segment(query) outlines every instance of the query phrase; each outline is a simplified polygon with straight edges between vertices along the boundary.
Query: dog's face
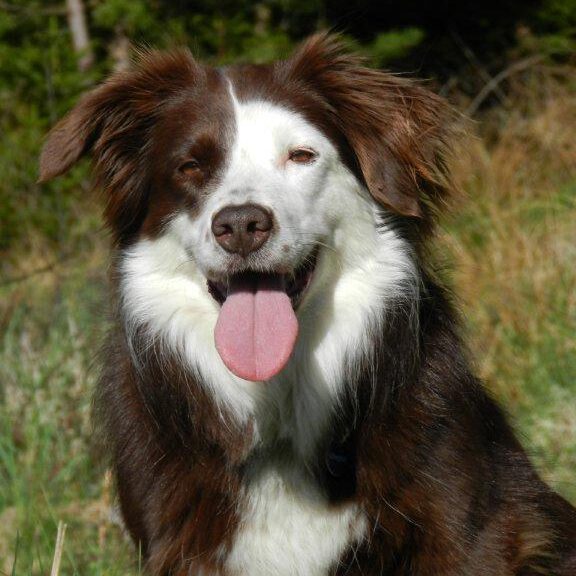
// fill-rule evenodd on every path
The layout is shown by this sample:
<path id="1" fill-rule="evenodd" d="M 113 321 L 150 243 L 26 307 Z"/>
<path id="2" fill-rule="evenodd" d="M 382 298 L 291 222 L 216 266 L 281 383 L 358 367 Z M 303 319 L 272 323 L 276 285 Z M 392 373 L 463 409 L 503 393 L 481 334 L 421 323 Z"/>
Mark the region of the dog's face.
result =
<path id="1" fill-rule="evenodd" d="M 325 327 L 347 307 L 352 311 L 340 340 L 356 344 L 354 332 L 366 331 L 366 322 L 354 329 L 356 311 L 375 308 L 385 295 L 394 293 L 406 278 L 410 249 L 383 223 L 391 213 L 409 221 L 430 220 L 430 207 L 442 200 L 445 190 L 441 175 L 446 110 L 438 98 L 404 80 L 362 67 L 355 58 L 345 55 L 338 41 L 321 35 L 309 40 L 291 59 L 268 66 L 243 66 L 220 70 L 199 66 L 186 51 L 147 55 L 133 72 L 117 75 L 91 93 L 53 130 L 43 152 L 40 178 L 46 180 L 67 170 L 83 153 L 93 153 L 97 183 L 107 197 L 106 218 L 123 253 L 123 295 L 128 314 L 144 323 L 155 324 L 181 344 L 188 332 L 200 365 L 214 365 L 209 352 L 202 356 L 202 341 L 215 339 L 219 355 L 232 373 L 246 380 L 268 380 L 283 370 L 296 346 L 298 322 L 310 307 L 310 323 Z M 336 348 L 316 333 L 317 345 Z M 316 328 L 301 325 L 300 331 L 310 335 Z"/>
<path id="2" fill-rule="evenodd" d="M 296 324 L 289 308 L 296 310 L 304 304 L 322 248 L 337 249 L 342 255 L 349 227 L 369 223 L 373 209 L 363 189 L 339 156 L 338 150 L 328 137 L 303 116 L 279 103 L 268 102 L 255 90 L 247 100 L 235 91 L 235 77 L 212 72 L 211 90 L 200 94 L 186 94 L 181 100 L 165 109 L 155 125 L 150 142 L 150 156 L 153 160 L 150 211 L 144 219 L 143 228 L 160 235 L 169 234 L 195 265 L 212 298 L 219 304 L 228 303 L 220 315 L 221 324 L 231 316 L 229 328 L 216 329 L 216 341 L 224 361 L 235 374 L 249 380 L 264 380 L 276 374 L 287 361 L 294 343 Z M 258 294 L 253 304 L 241 302 L 240 307 L 255 306 L 272 290 L 284 292 L 287 297 L 274 299 L 258 307 L 252 316 L 239 308 L 228 311 L 234 299 L 229 294 L 247 285 Z M 226 330 L 235 332 L 235 340 L 251 338 L 246 332 L 260 329 L 267 335 L 266 361 L 239 342 L 240 350 L 234 354 L 235 342 L 226 338 Z M 268 332 L 278 313 L 286 320 L 277 332 L 278 342 Z"/>
<path id="3" fill-rule="evenodd" d="M 159 131 L 167 136 L 154 141 L 152 154 L 171 160 L 162 163 L 154 189 L 165 195 L 168 189 L 175 200 L 173 211 L 161 219 L 161 227 L 170 227 L 211 284 L 216 297 L 223 284 L 233 275 L 247 271 L 278 273 L 286 276 L 289 284 L 305 264 L 313 264 L 319 245 L 333 235 L 350 209 L 341 193 L 354 185 L 353 177 L 339 159 L 337 150 L 328 138 L 302 116 L 279 105 L 257 100 L 241 102 L 236 99 L 232 85 L 222 81 L 221 93 L 217 95 L 225 111 L 216 125 L 200 126 L 186 123 L 180 131 L 169 128 L 175 116 L 185 117 L 189 102 L 183 103 L 159 123 Z M 148 221 L 156 220 L 156 215 L 148 215 Z"/>

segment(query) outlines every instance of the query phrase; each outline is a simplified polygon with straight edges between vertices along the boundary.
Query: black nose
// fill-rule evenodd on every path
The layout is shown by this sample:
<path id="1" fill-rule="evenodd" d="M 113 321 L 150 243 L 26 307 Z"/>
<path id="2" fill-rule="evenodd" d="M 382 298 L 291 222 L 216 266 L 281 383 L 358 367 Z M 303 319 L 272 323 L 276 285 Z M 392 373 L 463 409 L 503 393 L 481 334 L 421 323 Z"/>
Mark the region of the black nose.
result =
<path id="1" fill-rule="evenodd" d="M 273 221 L 271 213 L 263 207 L 255 204 L 246 204 L 235 206 L 225 206 L 213 217 L 211 229 L 217 241 L 227 252 L 239 254 L 244 257 L 258 249 L 267 241 L 273 228 Z"/>

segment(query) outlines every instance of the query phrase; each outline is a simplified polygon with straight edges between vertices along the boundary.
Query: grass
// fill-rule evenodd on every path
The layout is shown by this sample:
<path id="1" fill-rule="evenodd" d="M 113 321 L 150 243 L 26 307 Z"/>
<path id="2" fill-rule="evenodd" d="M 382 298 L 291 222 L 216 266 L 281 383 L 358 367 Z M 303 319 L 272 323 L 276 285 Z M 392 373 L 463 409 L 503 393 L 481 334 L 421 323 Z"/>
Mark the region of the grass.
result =
<path id="1" fill-rule="evenodd" d="M 0 378 L 2 383 L 0 409 L 0 569 L 6 574 L 46 574 L 50 569 L 55 547 L 58 524 L 61 520 L 67 524 L 66 540 L 61 561 L 62 574 L 124 575 L 128 573 L 132 555 L 124 543 L 124 537 L 112 520 L 110 505 L 110 481 L 104 469 L 95 465 L 90 418 L 90 399 L 95 380 L 94 353 L 106 322 L 104 300 L 105 268 L 102 260 L 103 250 L 95 250 L 93 258 L 86 262 L 70 262 L 49 273 L 31 277 L 25 284 L 7 289 L 7 312 L 2 337 Z"/>
<path id="2" fill-rule="evenodd" d="M 466 142 L 466 154 L 459 154 L 453 169 L 467 195 L 439 238 L 437 252 L 451 272 L 481 376 L 508 409 L 541 474 L 559 491 L 576 503 L 576 266 L 576 142 L 572 136 L 576 120 L 576 92 L 563 85 L 539 83 L 534 102 L 522 98 L 512 110 L 496 112 L 483 128 L 483 136 Z M 79 225 L 84 239 L 69 258 L 53 266 L 60 256 L 51 249 L 46 254 L 41 242 L 31 242 L 26 252 L 12 258 L 19 268 L 4 268 L 9 276 L 27 276 L 32 270 L 45 270 L 22 281 L 0 285 L 0 573 L 18 576 L 48 574 L 61 553 L 59 573 L 75 575 L 127 575 L 140 573 L 137 556 L 113 518 L 109 476 L 95 457 L 90 420 L 90 399 L 95 380 L 94 354 L 106 326 L 106 245 L 90 214 Z M 65 539 L 57 544 L 58 526 L 66 525 Z"/>
<path id="3" fill-rule="evenodd" d="M 576 124 L 576 98 L 572 87 L 560 86 L 543 75 L 540 87 L 542 93 L 536 102 L 524 101 L 499 121 L 497 142 L 488 145 L 481 139 L 470 142 L 470 151 L 455 164 L 456 176 L 467 195 L 463 208 L 449 223 L 441 243 L 448 251 L 455 271 L 454 282 L 466 317 L 469 337 L 477 356 L 479 372 L 488 386 L 509 410 L 524 442 L 547 481 L 572 501 L 576 502 L 576 243 L 576 146 L 571 127 Z"/>

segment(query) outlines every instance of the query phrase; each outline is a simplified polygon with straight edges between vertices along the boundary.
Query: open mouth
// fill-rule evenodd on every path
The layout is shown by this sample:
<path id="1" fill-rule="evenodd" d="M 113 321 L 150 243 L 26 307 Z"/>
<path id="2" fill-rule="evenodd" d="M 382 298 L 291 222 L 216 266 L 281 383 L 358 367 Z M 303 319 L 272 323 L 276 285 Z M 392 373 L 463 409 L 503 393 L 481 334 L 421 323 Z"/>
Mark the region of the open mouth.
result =
<path id="1" fill-rule="evenodd" d="M 295 311 L 301 302 L 310 283 L 315 269 L 318 254 L 316 249 L 292 274 L 248 271 L 228 277 L 225 282 L 208 281 L 209 292 L 221 306 L 214 332 L 216 349 L 224 363 L 231 372 L 243 379 L 254 381 L 264 381 L 270 379 L 282 370 L 292 354 L 298 336 L 298 322 Z"/>
<path id="2" fill-rule="evenodd" d="M 221 281 L 207 281 L 209 293 L 220 305 L 224 304 L 230 292 L 238 286 L 256 286 L 260 284 L 272 284 L 280 286 L 289 297 L 295 311 L 298 308 L 312 279 L 318 257 L 318 248 L 315 248 L 311 254 L 306 257 L 293 273 L 287 274 L 272 272 L 266 272 L 246 271 L 232 275 Z"/>

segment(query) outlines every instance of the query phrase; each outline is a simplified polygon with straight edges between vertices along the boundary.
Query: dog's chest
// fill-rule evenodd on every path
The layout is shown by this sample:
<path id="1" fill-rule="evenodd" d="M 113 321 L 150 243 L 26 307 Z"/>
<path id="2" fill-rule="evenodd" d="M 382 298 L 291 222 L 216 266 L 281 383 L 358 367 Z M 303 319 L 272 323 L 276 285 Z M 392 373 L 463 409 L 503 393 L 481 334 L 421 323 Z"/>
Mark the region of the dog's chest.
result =
<path id="1" fill-rule="evenodd" d="M 246 488 L 244 493 L 245 501 L 237 534 L 234 539 L 226 561 L 227 572 L 232 575 L 268 576 L 272 574 L 279 576 L 324 576 L 329 575 L 344 554 L 361 540 L 366 530 L 366 519 L 356 504 L 330 505 L 312 481 L 298 478 L 288 478 L 276 471 L 269 471 L 261 475 Z"/>

